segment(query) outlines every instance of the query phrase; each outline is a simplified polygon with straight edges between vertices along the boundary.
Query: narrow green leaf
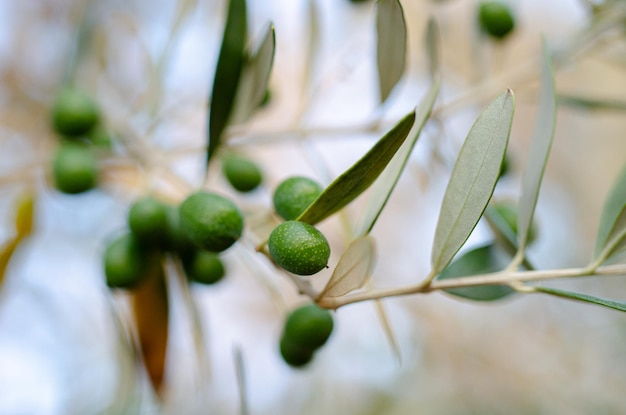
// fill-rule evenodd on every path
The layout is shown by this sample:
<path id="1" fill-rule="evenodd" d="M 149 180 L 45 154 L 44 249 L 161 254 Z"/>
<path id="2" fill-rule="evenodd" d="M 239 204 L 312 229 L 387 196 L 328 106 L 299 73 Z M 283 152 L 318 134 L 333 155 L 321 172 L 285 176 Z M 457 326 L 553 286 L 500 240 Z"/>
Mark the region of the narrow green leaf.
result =
<path id="1" fill-rule="evenodd" d="M 503 269 L 507 264 L 506 260 L 510 260 L 510 256 L 498 250 L 493 243 L 470 250 L 457 258 L 441 272 L 437 278 L 438 280 L 451 279 L 489 273 L 497 272 Z M 443 290 L 448 294 L 476 301 L 492 301 L 500 299 L 510 295 L 515 292 L 511 287 L 504 285 L 484 285 L 486 286 L 468 287 L 463 287 Z"/>
<path id="2" fill-rule="evenodd" d="M 347 170 L 333 181 L 318 197 L 297 219 L 313 225 L 321 221 L 344 207 L 366 190 L 379 176 L 404 142 L 410 131 L 415 121 L 415 112 L 411 112 L 406 116 L 386 134 L 360 159 Z"/>
<path id="3" fill-rule="evenodd" d="M 535 209 L 539 194 L 541 184 L 553 140 L 556 123 L 557 108 L 555 86 L 552 66 L 548 49 L 544 39 L 543 46 L 543 54 L 541 74 L 541 88 L 537 120 L 527 161 L 522 180 L 522 187 L 519 204 L 518 228 L 518 249 L 523 252 L 528 242 Z"/>
<path id="4" fill-rule="evenodd" d="M 552 288 L 540 287 L 533 287 L 535 292 L 538 292 L 550 295 L 573 300 L 597 305 L 605 307 L 624 312 L 626 312 L 626 302 L 619 302 L 600 298 L 584 294 L 575 293 Z"/>
<path id="5" fill-rule="evenodd" d="M 430 115 L 439 91 L 440 81 L 438 74 L 437 62 L 431 63 L 432 68 L 433 82 L 426 94 L 416 109 L 416 121 L 409 135 L 410 139 L 406 140 L 373 186 L 371 199 L 365 210 L 365 214 L 357 235 L 363 235 L 369 233 L 372 229 L 382 211 L 390 197 L 408 161 L 410 155 Z M 434 34 L 437 29 L 432 20 L 428 27 L 427 38 L 427 48 L 430 52 L 431 59 L 436 59 L 436 54 L 438 36 Z"/>
<path id="6" fill-rule="evenodd" d="M 625 111 L 626 109 L 626 101 L 622 101 L 609 99 L 576 96 L 563 94 L 558 94 L 558 101 L 560 105 L 568 106 L 577 108 L 581 108 L 585 110 L 594 110 L 598 111 L 602 110 Z"/>
<path id="7" fill-rule="evenodd" d="M 614 239 L 622 230 L 626 228 L 623 218 L 626 207 L 626 166 L 621 172 L 611 190 L 606 200 L 601 217 L 594 254 L 594 260 L 605 259 L 612 253 L 610 252 L 604 252 L 606 247 L 610 245 L 611 239 Z M 617 247 L 613 247 L 612 251 Z"/>
<path id="8" fill-rule="evenodd" d="M 243 65 L 245 60 L 244 51 L 247 35 L 247 19 L 246 0 L 230 0 L 223 37 L 215 73 L 211 96 L 209 114 L 207 166 L 220 144 L 222 134 L 226 127 L 233 105 Z"/>
<path id="9" fill-rule="evenodd" d="M 428 57 L 429 73 L 432 79 L 439 81 L 439 73 L 440 61 L 439 54 L 440 34 L 438 25 L 434 19 L 430 18 L 427 25 L 426 36 L 426 49 Z"/>
<path id="10" fill-rule="evenodd" d="M 385 102 L 393 89 L 402 77 L 406 65 L 407 43 L 407 30 L 402 6 L 398 0 L 379 0 L 377 4 L 376 29 L 377 31 L 377 58 L 378 78 L 380 98 L 381 103 Z"/>
<path id="11" fill-rule="evenodd" d="M 431 258 L 432 274 L 439 274 L 449 263 L 465 242 L 481 217 L 494 191 L 508 142 L 514 111 L 514 96 L 512 90 L 507 90 L 494 100 L 481 114 L 472 127 L 460 151 L 444 196 L 435 234 Z"/>
<path id="12" fill-rule="evenodd" d="M 247 121 L 253 113 L 259 107 L 268 88 L 268 84 L 273 64 L 276 44 L 274 25 L 270 23 L 266 30 L 260 43 L 246 63 L 243 68 L 234 104 L 234 108 L 228 124 L 235 124 Z"/>
<path id="13" fill-rule="evenodd" d="M 328 283 L 320 295 L 320 298 L 329 297 L 339 297 L 364 286 L 371 274 L 375 260 L 375 248 L 373 239 L 368 236 L 362 236 L 355 239 L 348 247 L 339 260 Z"/>

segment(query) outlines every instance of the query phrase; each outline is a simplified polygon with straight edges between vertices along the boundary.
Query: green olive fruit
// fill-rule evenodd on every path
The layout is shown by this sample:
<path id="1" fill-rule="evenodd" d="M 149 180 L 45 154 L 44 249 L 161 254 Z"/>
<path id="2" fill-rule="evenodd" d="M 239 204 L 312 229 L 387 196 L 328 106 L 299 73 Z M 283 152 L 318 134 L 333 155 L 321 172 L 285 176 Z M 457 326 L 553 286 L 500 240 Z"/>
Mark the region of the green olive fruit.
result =
<path id="1" fill-rule="evenodd" d="M 500 201 L 493 204 L 494 207 L 505 221 L 514 234 L 517 236 L 518 232 L 518 207 L 515 203 L 508 201 Z M 534 222 L 531 226 L 528 236 L 528 242 L 529 244 L 535 241 L 537 234 L 537 230 Z"/>
<path id="2" fill-rule="evenodd" d="M 168 235 L 167 222 L 167 210 L 165 204 L 151 196 L 144 196 L 133 203 L 130 208 L 128 215 L 128 224 L 131 231 L 137 240 L 144 245 L 163 245 L 167 240 Z"/>
<path id="3" fill-rule="evenodd" d="M 323 189 L 318 183 L 313 180 L 306 177 L 296 176 L 282 181 L 277 187 L 273 195 L 273 202 L 276 213 L 286 220 L 294 220 L 322 193 Z"/>
<path id="4" fill-rule="evenodd" d="M 166 242 L 164 246 L 166 250 L 177 253 L 184 259 L 191 256 L 195 251 L 196 248 L 183 231 L 180 224 L 180 220 L 179 207 L 168 204 L 166 204 L 165 207 L 167 223 L 166 224 L 166 231 L 167 235 Z"/>
<path id="5" fill-rule="evenodd" d="M 280 341 L 280 353 L 284 361 L 289 365 L 296 368 L 302 367 L 308 364 L 313 358 L 314 350 L 309 348 L 303 347 L 295 343 L 289 339 L 283 336 Z"/>
<path id="6" fill-rule="evenodd" d="M 223 161 L 223 173 L 233 188 L 241 192 L 248 192 L 253 190 L 259 186 L 262 181 L 262 174 L 260 168 L 252 161 L 242 157 L 234 156 L 230 156 Z"/>
<path id="7" fill-rule="evenodd" d="M 200 191 L 190 195 L 184 200 L 179 209 L 181 230 L 197 247 L 214 252 L 222 252 L 235 243 L 240 237 L 243 231 L 243 215 L 234 203 L 222 196 L 204 191 Z"/>
<path id="8" fill-rule="evenodd" d="M 185 272 L 188 278 L 193 281 L 204 284 L 213 284 L 219 282 L 225 276 L 225 268 L 219 256 L 215 253 L 203 250 L 196 250 L 191 256 L 183 261 Z"/>
<path id="9" fill-rule="evenodd" d="M 328 241 L 321 232 L 311 225 L 303 222 L 295 221 L 286 221 L 277 226 L 271 233 L 269 237 L 268 244 L 269 251 L 271 256 L 277 264 L 289 272 L 300 275 L 311 275 L 316 273 L 326 267 L 330 256 L 330 247 Z"/>
<path id="10" fill-rule="evenodd" d="M 283 337 L 304 348 L 312 349 L 316 349 L 324 345 L 332 333 L 334 325 L 333 318 L 329 311 L 320 307 L 315 304 L 308 304 L 298 308 L 291 312 L 286 320 Z"/>
<path id="11" fill-rule="evenodd" d="M 479 6 L 478 18 L 481 29 L 490 36 L 498 40 L 504 39 L 507 36 L 514 30 L 515 24 L 514 18 L 510 9 L 508 6 L 500 1 L 484 1 Z"/>
<path id="12" fill-rule="evenodd" d="M 75 88 L 66 88 L 60 92 L 53 105 L 52 112 L 52 122 L 54 130 L 61 135 L 69 137 L 78 137 L 87 134 L 90 130 L 96 126 L 99 120 L 99 111 L 97 106 L 93 99 L 87 94 Z"/>
<path id="13" fill-rule="evenodd" d="M 131 288 L 137 285 L 141 281 L 145 274 L 147 259 L 146 255 L 132 234 L 125 234 L 109 243 L 104 254 L 104 265 L 107 285 L 112 288 Z"/>
<path id="14" fill-rule="evenodd" d="M 96 186 L 98 178 L 98 167 L 96 158 L 90 149 L 78 144 L 68 142 L 60 145 L 56 152 L 53 162 L 53 177 L 56 188 L 63 193 L 72 194 L 78 194 L 90 190 Z"/>

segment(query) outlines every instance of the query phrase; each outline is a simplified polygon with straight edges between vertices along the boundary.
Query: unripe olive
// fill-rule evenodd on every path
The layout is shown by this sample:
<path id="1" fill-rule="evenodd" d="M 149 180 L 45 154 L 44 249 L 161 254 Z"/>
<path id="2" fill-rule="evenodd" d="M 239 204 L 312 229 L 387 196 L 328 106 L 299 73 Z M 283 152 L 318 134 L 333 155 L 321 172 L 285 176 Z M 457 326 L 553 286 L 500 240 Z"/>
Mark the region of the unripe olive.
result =
<path id="1" fill-rule="evenodd" d="M 295 274 L 302 275 L 311 275 L 316 273 L 327 266 L 330 255 L 330 247 L 327 240 L 321 232 L 311 225 L 303 222 L 295 221 L 286 221 L 277 226 L 271 233 L 268 240 L 268 247 L 271 256 L 277 264 L 286 270 Z"/>
<path id="2" fill-rule="evenodd" d="M 165 249 L 179 254 L 181 258 L 185 258 L 189 257 L 194 253 L 196 249 L 194 245 L 183 231 L 180 224 L 180 219 L 179 206 L 175 206 L 167 204 L 165 206 L 167 224 L 166 228 L 167 238 L 165 245 Z"/>
<path id="3" fill-rule="evenodd" d="M 141 281 L 145 274 L 147 259 L 146 255 L 139 244 L 131 234 L 124 234 L 111 242 L 107 245 L 104 255 L 104 265 L 107 285 L 112 288 L 131 288 Z"/>
<path id="4" fill-rule="evenodd" d="M 90 190 L 96 186 L 98 178 L 98 169 L 96 157 L 90 150 L 82 145 L 68 142 L 60 145 L 56 152 L 53 162 L 53 175 L 55 186 L 59 191 L 69 194 L 78 194 Z"/>
<path id="5" fill-rule="evenodd" d="M 478 18 L 481 29 L 490 36 L 500 41 L 512 32 L 515 26 L 514 18 L 510 9 L 508 6 L 500 1 L 495 0 L 493 1 L 483 1 L 479 6 Z"/>
<path id="6" fill-rule="evenodd" d="M 334 326 L 333 317 L 329 311 L 320 307 L 315 304 L 308 304 L 298 308 L 291 312 L 286 321 L 283 337 L 304 348 L 312 349 L 316 349 L 324 345 L 332 333 Z"/>
<path id="7" fill-rule="evenodd" d="M 52 110 L 52 122 L 54 130 L 61 135 L 69 137 L 77 137 L 87 134 L 98 123 L 99 117 L 99 113 L 97 105 L 89 95 L 75 88 L 66 88 L 61 91 L 54 102 Z"/>
<path id="8" fill-rule="evenodd" d="M 286 220 L 294 220 L 321 194 L 323 190 L 322 186 L 313 180 L 307 177 L 295 176 L 282 181 L 275 190 L 273 196 L 273 204 L 277 214 Z"/>
<path id="9" fill-rule="evenodd" d="M 236 205 L 222 196 L 204 191 L 199 191 L 188 196 L 179 208 L 180 220 L 180 225 L 183 232 L 197 247 L 214 252 L 221 252 L 233 245 L 240 237 L 243 231 L 243 217 Z"/>
<path id="10" fill-rule="evenodd" d="M 167 213 L 166 206 L 160 201 L 150 196 L 144 196 L 134 202 L 130 208 L 128 215 L 128 225 L 135 238 L 144 245 L 161 246 L 165 244 L 168 236 L 167 231 Z"/>
<path id="11" fill-rule="evenodd" d="M 225 274 L 225 269 L 223 263 L 217 254 L 203 250 L 196 250 L 190 257 L 183 260 L 184 269 L 187 276 L 192 281 L 204 284 L 213 284 L 222 280 Z"/>
<path id="12" fill-rule="evenodd" d="M 233 187 L 235 189 L 241 192 L 248 192 L 253 190 L 259 186 L 262 181 L 262 174 L 260 168 L 252 161 L 242 157 L 236 156 L 230 156 L 223 161 L 223 172 L 228 181 Z"/>
<path id="13" fill-rule="evenodd" d="M 295 343 L 290 339 L 283 336 L 280 340 L 280 353 L 284 361 L 289 365 L 296 368 L 299 368 L 308 364 L 313 359 L 314 349 L 303 347 Z"/>

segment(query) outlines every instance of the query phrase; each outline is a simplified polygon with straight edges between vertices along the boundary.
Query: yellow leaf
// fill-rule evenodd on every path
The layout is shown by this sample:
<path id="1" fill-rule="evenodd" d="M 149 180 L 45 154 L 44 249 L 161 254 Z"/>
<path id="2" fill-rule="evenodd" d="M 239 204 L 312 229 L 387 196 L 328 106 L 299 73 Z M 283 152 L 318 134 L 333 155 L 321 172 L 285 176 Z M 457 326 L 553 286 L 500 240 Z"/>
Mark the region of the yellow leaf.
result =
<path id="1" fill-rule="evenodd" d="M 21 241 L 26 237 L 32 233 L 33 227 L 34 198 L 32 194 L 28 193 L 27 195 L 21 197 L 15 207 L 16 216 L 15 219 L 15 236 L 4 244 L 0 252 L 0 288 L 4 280 L 6 269 L 14 252 Z"/>

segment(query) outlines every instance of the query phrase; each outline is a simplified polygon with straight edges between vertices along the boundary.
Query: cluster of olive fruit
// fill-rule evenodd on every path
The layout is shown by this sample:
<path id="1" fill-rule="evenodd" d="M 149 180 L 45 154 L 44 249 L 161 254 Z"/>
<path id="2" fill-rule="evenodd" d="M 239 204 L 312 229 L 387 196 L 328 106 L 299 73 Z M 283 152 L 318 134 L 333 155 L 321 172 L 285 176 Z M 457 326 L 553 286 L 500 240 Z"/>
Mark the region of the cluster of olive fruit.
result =
<path id="1" fill-rule="evenodd" d="M 160 261 L 162 254 L 168 252 L 178 256 L 181 260 L 185 273 L 190 280 L 205 284 L 213 284 L 221 280 L 225 274 L 225 268 L 218 254 L 231 246 L 241 235 L 243 228 L 243 218 L 236 206 L 227 199 L 217 194 L 206 192 L 196 192 L 191 195 L 178 207 L 167 204 L 151 196 L 141 197 L 131 205 L 128 214 L 128 231 L 109 243 L 104 254 L 104 263 L 107 285 L 113 288 L 133 288 L 145 277 L 152 261 Z"/>
<path id="2" fill-rule="evenodd" d="M 62 139 L 54 155 L 52 170 L 54 185 L 59 191 L 69 194 L 78 194 L 92 189 L 97 185 L 99 173 L 97 158 L 95 147 L 101 148 L 110 146 L 110 137 L 101 120 L 99 108 L 90 95 L 74 87 L 66 87 L 57 96 L 52 107 L 51 122 L 53 130 Z"/>
<path id="3" fill-rule="evenodd" d="M 291 312 L 288 316 L 285 322 L 279 345 L 280 354 L 285 362 L 293 367 L 301 367 L 306 365 L 313 359 L 314 353 L 326 343 L 332 332 L 334 326 L 333 317 L 329 311 L 321 308 L 314 304 L 308 304 L 299 307 Z"/>

